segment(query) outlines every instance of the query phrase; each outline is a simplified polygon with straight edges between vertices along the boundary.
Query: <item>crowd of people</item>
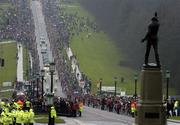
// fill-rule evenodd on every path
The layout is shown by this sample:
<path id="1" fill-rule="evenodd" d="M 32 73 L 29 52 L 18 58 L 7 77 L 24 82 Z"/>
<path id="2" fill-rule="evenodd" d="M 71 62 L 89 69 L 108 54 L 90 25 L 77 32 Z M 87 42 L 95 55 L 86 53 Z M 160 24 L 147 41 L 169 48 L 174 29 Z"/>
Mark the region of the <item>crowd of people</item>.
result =
<path id="1" fill-rule="evenodd" d="M 73 101 L 69 99 L 59 98 L 57 98 L 54 102 L 55 107 L 58 115 L 64 115 L 68 116 L 77 117 L 77 116 L 81 117 L 83 111 L 84 105 L 82 101 L 77 99 L 76 99 Z"/>
<path id="2" fill-rule="evenodd" d="M 83 17 L 79 16 L 76 11 L 74 14 L 68 13 L 66 11 L 62 4 L 63 4 L 63 2 L 59 2 L 55 0 L 54 1 L 48 0 L 44 0 L 43 2 L 42 0 L 43 11 L 45 16 L 45 20 L 47 27 L 48 36 L 50 41 L 51 49 L 53 52 L 54 59 L 56 64 L 56 68 L 58 72 L 59 78 L 61 80 L 61 84 L 63 89 L 67 94 L 68 95 L 73 95 L 75 91 L 76 92 L 80 92 L 80 94 L 82 93 L 84 88 L 85 89 L 86 89 L 85 92 L 89 92 L 90 91 L 89 87 L 90 81 L 86 75 L 84 73 L 82 79 L 85 83 L 85 85 L 83 89 L 79 87 L 79 82 L 76 77 L 78 74 L 73 73 L 71 66 L 71 60 L 68 60 L 67 56 L 66 55 L 66 48 L 68 48 L 72 37 L 75 36 L 80 36 L 79 34 L 83 32 L 88 34 L 85 38 L 89 39 L 88 38 L 92 36 L 92 32 L 98 32 L 99 30 L 97 24 L 89 19 L 88 17 Z M 84 39 L 84 37 L 81 38 Z"/>
<path id="3" fill-rule="evenodd" d="M 7 101 L 1 101 L 0 106 L 0 124 L 7 125 L 19 125 L 23 124 L 32 125 L 34 124 L 34 115 L 35 115 L 32 108 L 30 101 L 28 101 L 28 100 L 23 103 L 23 102 L 19 100 L 17 101 L 12 101 L 10 102 L 6 100 Z"/>
<path id="4" fill-rule="evenodd" d="M 110 112 L 114 112 L 118 114 L 129 115 L 133 117 L 137 114 L 137 106 L 138 98 L 136 99 L 132 96 L 124 96 L 116 97 L 106 96 L 100 97 L 89 95 L 85 95 L 83 99 L 85 104 L 90 107 L 97 108 L 102 110 L 106 110 Z M 167 117 L 180 116 L 180 108 L 179 101 L 174 99 L 169 99 L 167 103 L 165 101 L 164 103 L 165 108 L 166 106 Z"/>
<path id="5" fill-rule="evenodd" d="M 48 35 L 55 63 L 56 63 L 56 68 L 58 72 L 59 80 L 60 78 L 62 88 L 65 93 L 67 93 L 67 95 L 71 95 L 73 91 L 79 91 L 78 85 L 76 80 L 74 74 L 71 73 L 71 68 L 69 63 L 66 57 L 65 49 L 64 49 L 69 43 L 69 34 L 64 26 L 59 19 L 58 15 L 59 11 L 56 1 L 47 0 L 43 0 L 45 1 L 42 1 L 43 11 L 45 16 L 45 20 L 47 28 Z"/>
<path id="6" fill-rule="evenodd" d="M 87 106 L 100 109 L 102 110 L 106 110 L 110 112 L 114 112 L 118 114 L 130 115 L 134 117 L 136 112 L 136 105 L 137 101 L 136 101 L 135 97 L 129 96 L 123 96 L 119 97 L 107 96 L 100 97 L 88 95 L 85 95 L 84 100 L 84 102 Z"/>
<path id="7" fill-rule="evenodd" d="M 176 116 L 180 116 L 180 107 L 179 102 L 180 101 L 176 100 L 171 99 L 173 100 L 168 100 L 167 105 L 167 116 L 169 117 Z"/>
<path id="8" fill-rule="evenodd" d="M 5 1 L 12 6 L 4 10 L 3 9 L 1 10 L 3 15 L 2 16 L 1 18 L 3 19 L 3 24 L 0 24 L 0 41 L 9 40 L 14 40 L 21 43 L 30 51 L 33 58 L 33 70 L 35 73 L 37 72 L 39 68 L 37 64 L 39 63 L 39 61 L 38 57 L 36 53 L 37 53 L 35 38 L 34 29 L 34 22 L 32 18 L 32 13 L 30 8 L 30 4 L 28 1 L 24 0 L 7 0 L 9 1 Z M 32 75 L 32 73 L 28 72 L 27 73 L 28 76 Z"/>
<path id="9" fill-rule="evenodd" d="M 1 100 L 0 105 L 0 124 L 5 125 L 23 125 L 21 124 L 28 125 L 33 125 L 35 122 L 35 115 L 34 110 L 33 112 L 34 107 L 30 101 L 29 99 L 25 98 L 21 99 L 15 98 L 12 100 L 4 99 L 6 100 Z M 55 120 L 57 116 L 57 114 L 56 109 L 58 108 L 55 109 L 54 105 L 52 105 L 47 107 L 48 109 L 49 115 L 49 119 L 48 123 L 49 125 L 53 125 L 55 124 Z"/>

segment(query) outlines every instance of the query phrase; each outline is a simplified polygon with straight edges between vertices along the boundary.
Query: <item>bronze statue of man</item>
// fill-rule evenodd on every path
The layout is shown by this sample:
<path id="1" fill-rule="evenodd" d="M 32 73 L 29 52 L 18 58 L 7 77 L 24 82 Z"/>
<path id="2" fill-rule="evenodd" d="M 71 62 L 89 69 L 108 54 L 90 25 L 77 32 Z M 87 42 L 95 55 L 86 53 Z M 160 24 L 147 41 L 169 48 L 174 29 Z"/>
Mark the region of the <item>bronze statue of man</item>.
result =
<path id="1" fill-rule="evenodd" d="M 159 21 L 157 16 L 157 12 L 155 12 L 155 16 L 151 19 L 151 22 L 148 27 L 148 31 L 146 35 L 142 40 L 141 42 L 143 42 L 147 40 L 146 48 L 145 59 L 145 65 L 148 66 L 148 60 L 151 47 L 152 46 L 153 46 L 155 54 L 156 64 L 157 62 L 157 67 L 160 67 L 160 63 L 158 51 L 158 35 L 159 25 Z"/>

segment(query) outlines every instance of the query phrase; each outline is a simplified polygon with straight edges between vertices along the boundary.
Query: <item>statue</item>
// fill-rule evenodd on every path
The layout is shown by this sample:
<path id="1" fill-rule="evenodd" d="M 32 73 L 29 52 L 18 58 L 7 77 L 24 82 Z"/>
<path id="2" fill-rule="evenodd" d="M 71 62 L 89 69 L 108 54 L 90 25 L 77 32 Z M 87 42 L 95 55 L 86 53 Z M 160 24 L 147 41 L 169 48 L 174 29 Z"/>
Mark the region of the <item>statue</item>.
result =
<path id="1" fill-rule="evenodd" d="M 155 54 L 156 64 L 157 67 L 161 67 L 159 58 L 158 49 L 158 35 L 159 25 L 159 21 L 157 16 L 157 12 L 155 12 L 155 16 L 151 19 L 151 22 L 148 27 L 148 31 L 144 38 L 141 40 L 142 43 L 147 40 L 146 46 L 145 61 L 145 66 L 149 67 L 147 66 L 149 66 L 148 61 L 150 51 L 151 47 L 152 46 L 153 46 Z"/>

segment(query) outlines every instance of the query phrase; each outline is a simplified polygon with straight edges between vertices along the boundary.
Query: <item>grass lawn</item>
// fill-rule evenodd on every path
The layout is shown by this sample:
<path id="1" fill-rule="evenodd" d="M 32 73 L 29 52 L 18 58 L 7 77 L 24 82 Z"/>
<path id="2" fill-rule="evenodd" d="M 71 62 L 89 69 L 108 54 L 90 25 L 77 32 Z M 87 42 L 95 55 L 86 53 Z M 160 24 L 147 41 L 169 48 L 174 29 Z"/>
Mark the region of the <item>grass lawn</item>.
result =
<path id="1" fill-rule="evenodd" d="M 3 11 L 7 11 L 9 9 L 15 7 L 8 2 L 2 3 L 0 1 L 0 29 L 1 27 L 1 23 L 2 25 L 5 24 L 7 19 L 6 18 Z"/>
<path id="2" fill-rule="evenodd" d="M 35 122 L 38 123 L 48 123 L 48 115 L 35 115 Z M 59 117 L 58 116 L 55 120 L 55 123 L 65 123 L 65 121 Z"/>
<path id="3" fill-rule="evenodd" d="M 173 116 L 175 117 L 170 117 L 170 119 L 175 120 L 180 120 L 180 116 Z"/>
<path id="4" fill-rule="evenodd" d="M 23 73 L 24 77 L 23 75 L 25 81 L 26 79 L 27 81 L 28 71 L 28 67 L 30 66 L 29 61 L 29 54 L 27 48 L 26 49 L 23 45 L 23 65 L 24 75 Z"/>
<path id="5" fill-rule="evenodd" d="M 95 20 L 95 17 L 89 13 L 86 9 L 83 8 L 79 2 L 76 1 L 78 0 L 75 0 L 73 3 L 69 4 L 66 3 L 62 4 L 66 10 L 66 13 L 72 14 L 77 13 L 78 16 L 83 17 L 88 17 L 92 20 Z"/>
<path id="6" fill-rule="evenodd" d="M 127 67 L 123 67 L 119 65 L 120 61 L 124 61 L 125 59 L 118 48 L 117 47 L 115 42 L 111 40 L 109 36 L 106 34 L 102 32 L 92 32 L 92 28 L 91 30 L 82 32 L 78 35 L 74 35 L 71 40 L 70 45 L 79 62 L 81 71 L 87 75 L 92 81 L 93 83 L 92 88 L 93 86 L 93 92 L 97 92 L 97 84 L 99 83 L 99 79 L 102 78 L 103 80 L 103 86 L 114 86 L 114 77 L 118 77 L 118 83 L 117 85 L 118 89 L 124 90 L 129 94 L 133 94 L 134 92 L 134 85 L 133 74 L 136 72 L 131 69 Z M 64 6 L 66 13 L 71 13 L 75 14 L 76 12 L 79 17 L 91 18 L 89 19 L 94 21 L 94 17 L 90 14 L 83 8 L 77 3 Z M 124 76 L 125 82 L 121 83 L 120 82 L 120 78 Z M 91 32 L 91 36 L 88 39 L 87 34 Z"/>
<path id="7" fill-rule="evenodd" d="M 71 46 L 73 49 L 74 54 L 76 55 L 80 65 L 81 70 L 88 76 L 92 79 L 93 83 L 93 88 L 96 88 L 96 85 L 101 77 L 103 80 L 103 85 L 109 85 L 113 86 L 114 84 L 114 78 L 115 76 L 119 78 L 124 77 L 126 82 L 122 83 L 118 82 L 118 87 L 123 89 L 131 93 L 131 91 L 129 91 L 134 89 L 132 78 L 133 78 L 133 71 L 130 69 L 125 67 L 121 67 L 118 63 L 122 60 L 123 60 L 123 56 L 119 53 L 116 47 L 112 42 L 112 41 L 108 39 L 107 35 L 101 32 L 102 33 L 93 33 L 91 38 L 86 38 L 86 33 L 83 33 L 79 35 L 81 36 L 77 36 L 72 39 Z"/>
<path id="8" fill-rule="evenodd" d="M 4 97 L 8 98 L 12 98 L 13 91 L 12 93 L 12 91 L 8 91 L 6 92 L 0 92 L 0 98 Z"/>
<path id="9" fill-rule="evenodd" d="M 16 50 L 17 52 L 16 47 L 16 43 L 14 42 L 15 43 L 1 44 L 0 45 L 0 57 L 4 58 L 5 60 L 5 65 L 4 67 L 0 67 L 0 87 L 2 83 L 3 82 L 7 81 L 11 82 L 15 82 L 16 78 Z"/>

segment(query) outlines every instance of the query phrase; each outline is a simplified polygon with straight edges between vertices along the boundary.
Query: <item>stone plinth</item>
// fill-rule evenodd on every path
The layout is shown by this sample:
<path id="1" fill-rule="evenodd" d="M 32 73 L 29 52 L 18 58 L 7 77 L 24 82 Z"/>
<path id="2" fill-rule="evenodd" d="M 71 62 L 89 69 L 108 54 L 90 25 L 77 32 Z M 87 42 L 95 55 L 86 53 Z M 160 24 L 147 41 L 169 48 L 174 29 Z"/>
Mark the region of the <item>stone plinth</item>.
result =
<path id="1" fill-rule="evenodd" d="M 159 67 L 155 67 L 151 66 L 153 67 L 143 67 L 143 69 L 141 72 L 141 87 L 140 100 L 138 101 L 137 110 L 137 115 L 135 120 L 135 124 L 138 125 L 166 125 L 166 116 L 165 107 L 163 103 L 162 92 L 162 73 L 160 68 Z"/>

